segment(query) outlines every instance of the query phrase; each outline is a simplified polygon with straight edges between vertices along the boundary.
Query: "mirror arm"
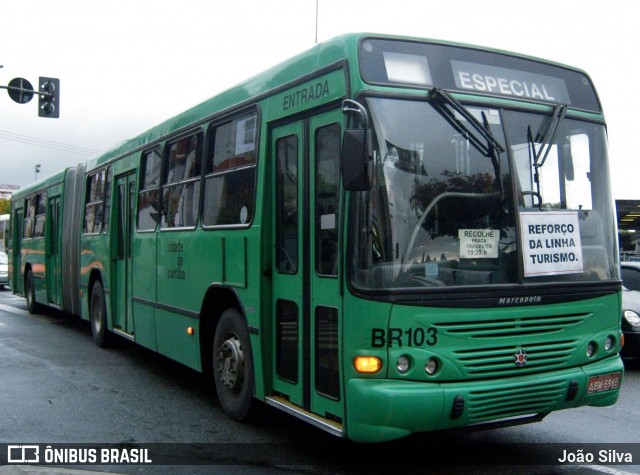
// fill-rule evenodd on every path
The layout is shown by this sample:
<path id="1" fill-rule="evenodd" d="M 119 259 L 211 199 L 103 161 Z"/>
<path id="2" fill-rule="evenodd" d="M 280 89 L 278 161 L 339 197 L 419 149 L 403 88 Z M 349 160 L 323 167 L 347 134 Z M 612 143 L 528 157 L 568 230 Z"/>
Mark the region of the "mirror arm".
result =
<path id="1" fill-rule="evenodd" d="M 351 99 L 344 99 L 342 103 L 342 108 L 343 112 L 354 112 L 359 114 L 363 123 L 363 128 L 366 130 L 369 126 L 369 119 L 368 114 L 366 110 L 363 105 L 356 101 Z"/>

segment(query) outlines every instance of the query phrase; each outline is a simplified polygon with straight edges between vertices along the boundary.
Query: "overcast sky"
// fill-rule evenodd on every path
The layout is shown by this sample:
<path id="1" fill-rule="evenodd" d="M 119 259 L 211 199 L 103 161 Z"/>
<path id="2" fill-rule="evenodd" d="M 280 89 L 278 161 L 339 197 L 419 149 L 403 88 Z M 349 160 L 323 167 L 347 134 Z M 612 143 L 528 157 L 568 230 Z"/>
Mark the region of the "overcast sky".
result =
<path id="1" fill-rule="evenodd" d="M 0 184 L 24 185 L 33 182 L 35 163 L 42 164 L 40 178 L 82 161 L 142 131 L 295 54 L 313 46 L 316 38 L 316 0 L 175 0 L 31 0 L 27 2 L 0 0 L 0 81 L 5 86 L 14 77 L 24 77 L 37 87 L 39 75 L 61 78 L 60 119 L 37 118 L 37 98 L 27 105 L 16 104 L 0 89 Z M 450 2 L 426 0 L 319 0 L 317 38 L 321 41 L 343 33 L 357 31 L 398 34 L 468 43 L 508 50 L 552 60 L 584 69 L 592 78 L 600 97 L 608 124 L 614 198 L 619 199 L 640 199 L 638 155 L 635 140 L 640 134 L 638 116 L 640 96 L 633 88 L 639 81 L 637 61 L 640 44 L 640 2 L 628 0 L 482 0 L 455 0 Z"/>

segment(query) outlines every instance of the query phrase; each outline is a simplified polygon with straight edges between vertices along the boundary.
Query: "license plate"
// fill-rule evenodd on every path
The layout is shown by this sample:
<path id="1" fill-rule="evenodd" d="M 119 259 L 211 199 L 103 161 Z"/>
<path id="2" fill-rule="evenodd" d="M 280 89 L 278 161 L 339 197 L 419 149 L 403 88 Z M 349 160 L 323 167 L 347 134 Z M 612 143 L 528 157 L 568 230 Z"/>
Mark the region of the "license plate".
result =
<path id="1" fill-rule="evenodd" d="M 617 372 L 610 374 L 590 377 L 588 383 L 587 394 L 590 394 L 609 390 L 618 389 L 620 385 L 621 372 Z"/>

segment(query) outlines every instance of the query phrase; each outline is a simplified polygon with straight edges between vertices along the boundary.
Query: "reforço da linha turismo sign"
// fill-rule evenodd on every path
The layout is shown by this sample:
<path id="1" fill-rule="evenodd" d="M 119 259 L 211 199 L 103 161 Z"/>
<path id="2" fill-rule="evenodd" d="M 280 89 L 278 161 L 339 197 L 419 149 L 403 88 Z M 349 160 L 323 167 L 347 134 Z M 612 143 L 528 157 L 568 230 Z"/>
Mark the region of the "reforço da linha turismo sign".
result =
<path id="1" fill-rule="evenodd" d="M 574 211 L 540 212 L 520 212 L 520 218 L 525 277 L 578 273 L 583 273 L 583 263 L 578 214 Z"/>

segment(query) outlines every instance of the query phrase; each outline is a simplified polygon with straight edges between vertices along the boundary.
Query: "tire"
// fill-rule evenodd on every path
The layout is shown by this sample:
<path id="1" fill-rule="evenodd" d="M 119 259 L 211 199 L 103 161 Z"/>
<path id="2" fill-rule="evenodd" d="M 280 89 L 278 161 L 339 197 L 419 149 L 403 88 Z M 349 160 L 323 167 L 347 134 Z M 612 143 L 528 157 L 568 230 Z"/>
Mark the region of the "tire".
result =
<path id="1" fill-rule="evenodd" d="M 213 377 L 217 395 L 224 412 L 230 417 L 239 421 L 247 420 L 253 415 L 254 403 L 254 387 L 255 387 L 251 349 L 247 327 L 240 313 L 235 309 L 227 309 L 223 313 L 216 327 L 213 342 Z"/>
<path id="2" fill-rule="evenodd" d="M 37 303 L 36 298 L 35 288 L 33 275 L 31 269 L 27 273 L 25 280 L 25 294 L 27 302 L 27 308 L 30 314 L 38 314 L 41 309 L 40 305 Z"/>
<path id="3" fill-rule="evenodd" d="M 104 291 L 103 287 L 100 281 L 96 281 L 91 292 L 90 307 L 90 319 L 92 335 L 94 341 L 97 346 L 103 348 L 109 346 L 111 340 L 110 335 L 111 335 L 107 328 L 106 303 Z"/>

